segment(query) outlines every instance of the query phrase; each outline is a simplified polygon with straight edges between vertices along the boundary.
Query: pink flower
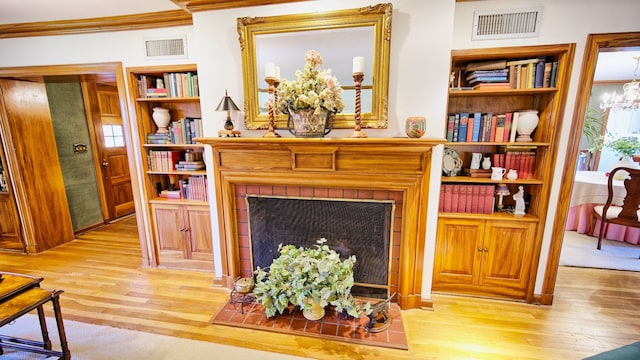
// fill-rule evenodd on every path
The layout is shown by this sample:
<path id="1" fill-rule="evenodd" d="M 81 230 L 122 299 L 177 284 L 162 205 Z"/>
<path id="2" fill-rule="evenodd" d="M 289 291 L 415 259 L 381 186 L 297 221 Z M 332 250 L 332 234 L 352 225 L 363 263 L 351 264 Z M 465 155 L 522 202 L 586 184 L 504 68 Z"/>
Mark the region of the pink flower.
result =
<path id="1" fill-rule="evenodd" d="M 313 50 L 308 50 L 305 54 L 305 61 L 311 63 L 314 67 L 322 64 L 322 58 L 320 54 L 316 51 L 312 49 Z"/>

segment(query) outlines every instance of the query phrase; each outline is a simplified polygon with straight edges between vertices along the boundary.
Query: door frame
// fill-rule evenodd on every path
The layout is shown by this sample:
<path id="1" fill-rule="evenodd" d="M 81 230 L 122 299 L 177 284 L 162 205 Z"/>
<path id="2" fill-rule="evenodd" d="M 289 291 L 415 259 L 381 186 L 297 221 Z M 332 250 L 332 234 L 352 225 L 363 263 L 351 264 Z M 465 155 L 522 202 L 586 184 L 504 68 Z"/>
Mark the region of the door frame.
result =
<path id="1" fill-rule="evenodd" d="M 108 63 L 78 64 L 70 65 L 57 65 L 10 67 L 0 68 L 0 78 L 17 78 L 27 80 L 35 78 L 39 79 L 48 76 L 67 76 L 99 75 L 110 74 L 115 76 L 124 128 L 125 142 L 130 169 L 134 200 L 141 249 L 143 266 L 152 266 L 153 254 L 151 254 L 152 249 L 148 246 L 148 239 L 151 239 L 150 228 L 149 213 L 146 208 L 141 206 L 140 174 L 141 165 L 136 160 L 134 142 L 135 137 L 131 129 L 137 129 L 137 125 L 129 112 L 126 99 L 126 84 L 122 62 L 110 62 Z"/>
<path id="2" fill-rule="evenodd" d="M 568 145 L 565 157 L 562 179 L 569 179 L 573 181 L 562 181 L 560 185 L 559 199 L 552 230 L 552 234 L 542 289 L 540 302 L 544 305 L 552 305 L 557 276 L 566 220 L 568 212 L 575 175 L 581 137 L 581 132 L 570 132 L 568 140 Z M 570 129 L 583 129 L 584 121 L 591 93 L 597 60 L 600 50 L 614 48 L 636 47 L 640 46 L 640 32 L 589 34 L 586 40 L 579 82 L 580 86 L 577 94 Z"/>

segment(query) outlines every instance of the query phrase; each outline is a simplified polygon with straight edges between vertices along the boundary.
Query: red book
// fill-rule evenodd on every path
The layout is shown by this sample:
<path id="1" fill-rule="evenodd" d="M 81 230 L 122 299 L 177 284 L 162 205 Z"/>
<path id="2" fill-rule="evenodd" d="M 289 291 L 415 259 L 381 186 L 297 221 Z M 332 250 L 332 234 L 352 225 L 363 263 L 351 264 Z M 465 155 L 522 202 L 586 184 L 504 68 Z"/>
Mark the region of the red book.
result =
<path id="1" fill-rule="evenodd" d="M 473 201 L 473 185 L 465 185 L 467 188 L 467 199 L 465 207 L 465 212 L 470 213 L 474 212 L 473 211 L 471 208 L 471 204 Z"/>
<path id="2" fill-rule="evenodd" d="M 480 193 L 479 193 L 481 185 L 469 185 L 472 187 L 471 212 L 474 213 L 479 213 L 479 209 Z"/>
<path id="3" fill-rule="evenodd" d="M 460 185 L 452 185 L 452 189 L 451 208 L 451 212 L 459 212 L 459 191 Z"/>
<path id="4" fill-rule="evenodd" d="M 469 117 L 468 121 L 466 138 L 466 142 L 472 142 L 473 140 L 473 135 L 474 121 L 470 118 Z"/>
<path id="5" fill-rule="evenodd" d="M 439 204 L 438 211 L 440 212 L 444 212 L 444 185 L 442 185 L 440 189 L 439 198 Z"/>
<path id="6" fill-rule="evenodd" d="M 496 141 L 496 137 L 497 121 L 498 116 L 497 115 L 493 115 L 492 117 L 490 130 L 489 141 L 492 142 Z"/>
<path id="7" fill-rule="evenodd" d="M 467 212 L 466 209 L 467 188 L 467 185 L 458 185 L 459 189 L 458 208 L 458 212 Z"/>
<path id="8" fill-rule="evenodd" d="M 493 185 L 487 185 L 486 187 L 485 185 L 484 209 L 483 213 L 488 214 L 489 214 L 493 213 L 494 205 L 494 200 L 495 186 Z"/>
<path id="9" fill-rule="evenodd" d="M 512 163 L 513 153 L 511 152 L 507 152 L 505 155 L 505 164 L 504 168 L 508 171 L 509 169 L 513 169 Z"/>
<path id="10" fill-rule="evenodd" d="M 509 142 L 511 127 L 512 119 L 512 115 L 514 115 L 510 112 L 506 112 L 508 113 L 505 113 L 505 124 L 504 128 L 505 128 L 502 141 L 507 142 Z"/>
<path id="11" fill-rule="evenodd" d="M 452 186 L 454 185 L 448 184 L 441 185 L 442 186 L 444 190 L 444 203 L 443 208 L 444 206 L 444 212 L 451 212 L 452 190 Z"/>

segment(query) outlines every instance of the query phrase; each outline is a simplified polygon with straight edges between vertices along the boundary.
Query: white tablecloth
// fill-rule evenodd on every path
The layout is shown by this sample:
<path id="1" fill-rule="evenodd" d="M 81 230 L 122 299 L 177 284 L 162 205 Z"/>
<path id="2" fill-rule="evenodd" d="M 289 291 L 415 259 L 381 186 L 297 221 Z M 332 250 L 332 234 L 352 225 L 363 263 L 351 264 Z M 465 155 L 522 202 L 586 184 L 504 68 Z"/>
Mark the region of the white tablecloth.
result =
<path id="1" fill-rule="evenodd" d="M 583 171 L 577 171 L 571 196 L 570 207 L 586 204 L 594 203 L 595 204 L 603 204 L 606 202 L 608 195 L 607 184 L 608 178 L 605 172 Z M 618 180 L 614 180 L 614 204 L 620 204 L 626 194 L 623 181 Z"/>
<path id="2" fill-rule="evenodd" d="M 577 171 L 574 183 L 569 211 L 565 228 L 565 230 L 571 230 L 597 237 L 599 233 L 600 223 L 599 219 L 596 222 L 593 214 L 593 207 L 597 205 L 601 205 L 605 203 L 608 195 L 607 184 L 608 178 L 604 172 L 581 171 Z M 627 227 L 613 224 L 609 224 L 605 235 L 605 239 L 623 241 L 633 244 L 640 244 L 640 228 Z M 614 180 L 614 203 L 620 204 L 626 194 L 626 189 L 624 188 L 623 181 Z"/>

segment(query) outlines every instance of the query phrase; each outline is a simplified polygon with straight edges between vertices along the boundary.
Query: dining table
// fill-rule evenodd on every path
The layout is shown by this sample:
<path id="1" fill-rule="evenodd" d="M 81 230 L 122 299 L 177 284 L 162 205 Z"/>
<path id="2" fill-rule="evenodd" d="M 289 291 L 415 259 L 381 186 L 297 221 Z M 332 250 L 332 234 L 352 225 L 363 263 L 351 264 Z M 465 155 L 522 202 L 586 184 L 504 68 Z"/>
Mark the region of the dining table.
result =
<path id="1" fill-rule="evenodd" d="M 600 220 L 594 216 L 594 207 L 598 205 L 602 205 L 607 201 L 608 195 L 608 172 L 596 171 L 577 171 L 574 179 L 573 188 L 571 195 L 570 206 L 565 226 L 565 230 L 570 231 L 574 231 L 596 237 L 599 237 L 600 225 Z M 629 227 L 615 224 L 609 224 L 604 235 L 605 239 L 621 241 L 633 244 L 640 244 L 640 228 Z M 623 181 L 614 179 L 613 184 L 614 204 L 620 205 L 626 195 L 626 191 Z"/>

